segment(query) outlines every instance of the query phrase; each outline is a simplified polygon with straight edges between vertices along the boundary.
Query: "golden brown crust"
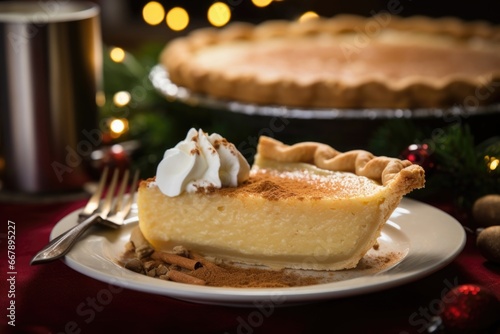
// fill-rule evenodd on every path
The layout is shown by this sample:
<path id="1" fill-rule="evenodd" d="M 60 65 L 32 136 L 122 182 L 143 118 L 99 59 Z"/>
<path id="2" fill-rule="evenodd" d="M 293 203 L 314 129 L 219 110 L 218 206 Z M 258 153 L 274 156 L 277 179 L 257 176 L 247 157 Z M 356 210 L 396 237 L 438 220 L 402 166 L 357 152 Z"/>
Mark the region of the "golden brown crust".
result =
<path id="1" fill-rule="evenodd" d="M 381 156 L 375 156 L 370 152 L 362 150 L 354 150 L 342 153 L 325 144 L 314 142 L 303 142 L 292 145 L 287 145 L 270 137 L 260 136 L 257 150 L 260 158 L 272 160 L 280 162 L 301 162 L 313 164 L 320 168 L 335 171 L 353 172 L 357 175 L 364 176 L 377 181 L 386 186 L 393 183 L 398 183 L 397 190 L 403 193 L 407 193 L 414 189 L 423 188 L 425 181 L 425 174 L 424 170 L 421 166 L 412 164 L 411 161 Z"/>
<path id="2" fill-rule="evenodd" d="M 392 108 L 425 107 L 439 107 L 459 104 L 467 106 L 485 104 L 500 100 L 499 89 L 488 89 L 496 85 L 500 79 L 500 68 L 496 68 L 489 73 L 479 76 L 457 76 L 454 72 L 436 81 L 417 75 L 401 80 L 391 80 L 369 77 L 353 85 L 339 81 L 334 77 L 308 82 L 297 80 L 293 77 L 264 81 L 260 78 L 250 75 L 240 76 L 231 74 L 231 71 L 210 71 L 194 65 L 193 58 L 200 49 L 210 45 L 220 44 L 236 40 L 257 40 L 286 37 L 292 39 L 311 35 L 334 34 L 364 31 L 369 34 L 372 26 L 378 29 L 394 29 L 399 31 L 450 37 L 456 42 L 465 44 L 468 39 L 479 40 L 486 45 L 492 45 L 496 48 L 500 48 L 500 28 L 484 22 L 464 22 L 454 18 L 435 19 L 419 16 L 404 18 L 389 15 L 369 18 L 347 15 L 343 15 L 328 19 L 311 20 L 306 23 L 279 21 L 266 22 L 256 26 L 240 23 L 234 23 L 225 28 L 218 30 L 207 28 L 195 31 L 186 38 L 180 38 L 169 43 L 160 56 L 160 62 L 166 67 L 173 82 L 197 92 L 204 93 L 220 98 L 260 104 L 276 104 L 307 107 L 367 108 L 388 107 Z M 478 87 L 488 90 L 488 94 L 477 94 Z M 472 102 L 466 99 L 476 97 Z M 379 35 L 376 29 L 374 35 Z"/>

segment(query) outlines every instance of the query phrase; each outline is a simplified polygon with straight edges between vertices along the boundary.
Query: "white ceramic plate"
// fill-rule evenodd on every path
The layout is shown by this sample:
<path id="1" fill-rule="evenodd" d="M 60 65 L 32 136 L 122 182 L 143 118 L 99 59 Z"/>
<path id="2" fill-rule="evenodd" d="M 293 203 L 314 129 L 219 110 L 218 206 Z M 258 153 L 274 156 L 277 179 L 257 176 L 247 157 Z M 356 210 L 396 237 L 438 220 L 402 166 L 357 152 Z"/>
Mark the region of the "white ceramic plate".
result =
<path id="1" fill-rule="evenodd" d="M 131 223 L 118 230 L 104 229 L 94 229 L 82 239 L 78 243 L 63 260 L 68 266 L 89 277 L 121 287 L 198 303 L 237 306 L 254 306 L 258 303 L 272 303 L 277 306 L 304 303 L 351 296 L 387 289 L 417 280 L 438 270 L 450 263 L 463 249 L 466 238 L 464 230 L 457 220 L 446 213 L 429 205 L 410 199 L 403 199 L 384 228 L 380 240 L 380 249 L 403 254 L 398 262 L 391 267 L 379 272 L 354 271 L 335 282 L 298 287 L 280 288 L 228 288 L 190 285 L 157 279 L 138 274 L 121 267 L 117 261 L 123 253 L 125 245 L 129 238 L 131 230 L 136 223 Z M 76 224 L 79 209 L 63 218 L 53 229 L 50 238 L 54 238 Z"/>

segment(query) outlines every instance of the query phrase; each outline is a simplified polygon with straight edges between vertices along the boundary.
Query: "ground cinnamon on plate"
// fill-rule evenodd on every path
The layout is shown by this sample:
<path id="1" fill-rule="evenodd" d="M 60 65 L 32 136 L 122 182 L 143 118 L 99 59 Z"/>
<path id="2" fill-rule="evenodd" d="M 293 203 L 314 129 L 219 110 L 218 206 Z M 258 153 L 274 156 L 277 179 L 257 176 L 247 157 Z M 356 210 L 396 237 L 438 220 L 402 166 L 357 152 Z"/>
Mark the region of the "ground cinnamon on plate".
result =
<path id="1" fill-rule="evenodd" d="M 195 255 L 193 257 L 198 261 L 202 263 L 202 267 L 190 273 L 193 276 L 204 280 L 208 286 L 229 287 L 251 287 L 258 288 L 281 287 L 301 286 L 308 285 L 317 284 L 317 279 L 313 277 L 304 277 L 290 273 L 285 270 L 275 270 L 250 267 L 246 268 L 225 263 L 215 264 L 199 256 Z"/>
<path id="2" fill-rule="evenodd" d="M 189 258 L 193 261 L 201 263 L 201 266 L 196 266 L 196 269 L 188 269 L 180 267 L 178 264 L 165 262 L 157 257 L 153 257 L 137 258 L 134 252 L 129 249 L 124 255 L 120 262 L 127 269 L 152 277 L 163 279 L 175 280 L 177 282 L 191 284 L 196 280 L 196 284 L 217 287 L 265 288 L 286 287 L 310 285 L 319 283 L 315 277 L 305 277 L 282 270 L 263 269 L 255 267 L 243 267 L 227 263 L 220 263 L 216 264 L 198 255 L 190 255 Z M 176 280 L 169 277 L 168 272 L 181 273 L 185 275 L 182 276 L 176 275 Z M 159 271 L 160 267 L 165 269 L 169 272 Z"/>

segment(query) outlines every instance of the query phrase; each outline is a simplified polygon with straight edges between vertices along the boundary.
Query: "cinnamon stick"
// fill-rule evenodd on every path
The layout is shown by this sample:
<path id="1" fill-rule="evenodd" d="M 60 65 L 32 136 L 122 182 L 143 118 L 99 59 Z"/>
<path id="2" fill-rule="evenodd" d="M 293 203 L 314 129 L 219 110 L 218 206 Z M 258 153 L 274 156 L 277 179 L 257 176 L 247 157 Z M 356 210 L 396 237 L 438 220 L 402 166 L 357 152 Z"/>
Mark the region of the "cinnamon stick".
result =
<path id="1" fill-rule="evenodd" d="M 225 271 L 223 270 L 226 270 L 219 266 L 215 263 L 206 259 L 206 258 L 202 256 L 197 253 L 191 252 L 191 256 L 193 260 L 200 262 L 203 267 L 214 270 Z"/>
<path id="2" fill-rule="evenodd" d="M 192 284 L 197 285 L 206 285 L 206 282 L 203 280 L 189 275 L 176 270 L 171 269 L 167 272 L 166 276 L 169 280 L 174 281 L 180 283 Z"/>
<path id="3" fill-rule="evenodd" d="M 197 261 L 184 257 L 174 254 L 163 252 L 158 251 L 154 251 L 151 256 L 151 258 L 156 260 L 160 260 L 169 264 L 174 264 L 186 269 L 191 270 L 195 270 L 203 266 L 199 261 Z"/>
<path id="4" fill-rule="evenodd" d="M 133 244 L 135 249 L 136 256 L 140 259 L 142 259 L 148 256 L 154 252 L 154 248 L 152 246 L 145 238 L 140 230 L 139 226 L 136 226 L 132 231 L 131 233 L 130 240 Z"/>

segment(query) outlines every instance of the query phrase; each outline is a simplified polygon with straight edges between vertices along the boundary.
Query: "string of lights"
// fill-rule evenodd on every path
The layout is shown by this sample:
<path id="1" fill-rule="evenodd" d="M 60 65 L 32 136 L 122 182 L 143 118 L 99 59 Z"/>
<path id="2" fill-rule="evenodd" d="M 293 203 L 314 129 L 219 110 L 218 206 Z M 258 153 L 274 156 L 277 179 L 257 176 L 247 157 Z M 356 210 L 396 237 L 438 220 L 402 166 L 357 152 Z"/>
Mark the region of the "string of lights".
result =
<path id="1" fill-rule="evenodd" d="M 159 2 L 155 1 L 150 1 L 143 6 L 142 11 L 142 18 L 147 25 L 155 26 L 165 24 L 170 29 L 174 31 L 183 31 L 190 25 L 190 15 L 187 9 L 177 6 L 167 8 Z M 226 25 L 232 20 L 232 9 L 227 3 L 216 1 L 209 6 L 206 12 L 206 17 L 209 24 L 215 27 L 221 27 Z M 252 0 L 252 4 L 257 8 L 264 8 L 269 6 L 274 0 Z M 302 21 L 320 16 L 314 11 L 307 11 L 299 16 L 298 20 Z"/>

